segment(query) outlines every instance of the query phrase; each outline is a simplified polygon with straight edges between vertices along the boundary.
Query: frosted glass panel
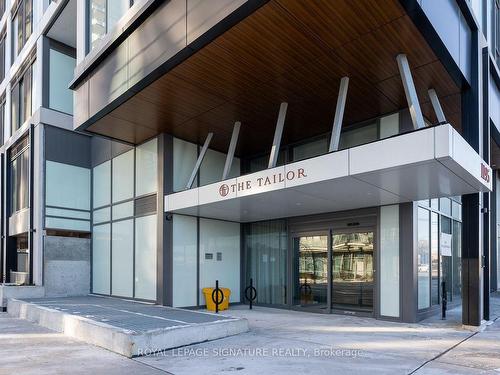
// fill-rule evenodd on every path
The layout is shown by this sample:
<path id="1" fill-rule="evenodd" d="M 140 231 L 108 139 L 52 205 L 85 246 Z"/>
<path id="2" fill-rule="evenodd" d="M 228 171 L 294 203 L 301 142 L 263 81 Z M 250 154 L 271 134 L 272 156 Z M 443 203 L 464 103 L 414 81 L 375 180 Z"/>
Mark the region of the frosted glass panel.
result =
<path id="1" fill-rule="evenodd" d="M 79 231 L 90 232 L 90 221 L 76 220 L 69 219 L 59 218 L 46 217 L 46 228 L 57 229 L 72 230 Z"/>
<path id="2" fill-rule="evenodd" d="M 52 49 L 50 51 L 50 65 L 49 101 L 49 108 L 70 114 L 73 114 L 73 92 L 68 87 L 70 82 L 74 76 L 74 71 L 76 60 L 72 57 Z"/>
<path id="3" fill-rule="evenodd" d="M 195 217 L 175 215 L 173 217 L 173 305 L 179 307 L 196 306 L 197 281 L 195 276 L 197 271 L 197 223 Z"/>
<path id="4" fill-rule="evenodd" d="M 122 218 L 129 217 L 133 216 L 134 210 L 134 204 L 133 200 L 128 202 L 122 203 L 123 204 L 114 205 L 112 211 L 113 220 L 117 220 Z"/>
<path id="5" fill-rule="evenodd" d="M 395 135 L 399 133 L 399 115 L 400 114 L 396 113 L 391 115 L 383 117 L 380 120 L 380 139 L 381 139 Z"/>
<path id="6" fill-rule="evenodd" d="M 112 223 L 112 294 L 116 296 L 131 297 L 133 296 L 133 219 Z"/>
<path id="7" fill-rule="evenodd" d="M 219 281 L 219 287 L 231 288 L 231 293 L 230 302 L 240 302 L 240 224 L 236 223 L 207 219 L 200 219 L 200 302 L 205 300 L 201 292 L 201 288 L 208 287 L 214 287 L 217 278 Z"/>
<path id="8" fill-rule="evenodd" d="M 150 300 L 156 300 L 156 250 L 157 246 L 156 215 L 141 217 L 136 219 L 135 230 L 135 246 L 136 250 L 135 265 L 135 297 Z M 164 288 L 168 287 L 166 284 Z"/>
<path id="9" fill-rule="evenodd" d="M 110 207 L 107 207 L 93 211 L 93 223 L 96 224 L 108 221 L 110 221 L 110 211 L 111 211 Z"/>
<path id="10" fill-rule="evenodd" d="M 112 198 L 113 202 L 117 202 L 133 198 L 134 192 L 134 149 L 124 153 L 113 159 L 112 178 Z"/>
<path id="11" fill-rule="evenodd" d="M 72 218 L 86 219 L 90 220 L 90 212 L 72 210 L 55 208 L 47 207 L 46 210 L 46 215 L 63 217 Z"/>
<path id="12" fill-rule="evenodd" d="M 111 186 L 111 163 L 112 162 L 108 161 L 93 168 L 93 206 L 94 208 L 110 204 Z"/>
<path id="13" fill-rule="evenodd" d="M 157 140 L 156 138 L 136 147 L 136 196 L 140 196 L 145 194 L 152 193 L 157 191 Z"/>
<path id="14" fill-rule="evenodd" d="M 212 150 L 207 150 L 206 154 L 200 169 L 200 184 L 201 186 L 216 182 L 221 180 L 225 163 L 226 158 L 226 154 Z M 234 158 L 228 178 L 236 177 L 240 175 L 240 162 L 238 158 Z"/>
<path id="15" fill-rule="evenodd" d="M 418 240 L 417 264 L 418 286 L 418 309 L 428 308 L 430 305 L 430 239 L 429 241 L 430 233 L 430 227 L 429 211 L 419 207 L 418 210 Z"/>
<path id="16" fill-rule="evenodd" d="M 174 191 L 180 191 L 185 189 L 197 159 L 197 145 L 175 138 L 173 140 L 173 187 Z M 195 180 L 193 187 L 197 187 L 197 181 Z"/>
<path id="17" fill-rule="evenodd" d="M 46 161 L 46 204 L 50 206 L 54 206 L 90 210 L 90 169 L 50 161 Z"/>
<path id="18" fill-rule="evenodd" d="M 381 207 L 380 216 L 380 303 L 380 314 L 384 316 L 399 317 L 400 306 L 399 295 L 399 205 Z"/>
<path id="19" fill-rule="evenodd" d="M 110 224 L 103 224 L 105 225 L 94 226 L 93 230 L 92 247 L 93 251 L 92 256 L 92 266 L 93 288 L 93 293 L 110 294 Z"/>

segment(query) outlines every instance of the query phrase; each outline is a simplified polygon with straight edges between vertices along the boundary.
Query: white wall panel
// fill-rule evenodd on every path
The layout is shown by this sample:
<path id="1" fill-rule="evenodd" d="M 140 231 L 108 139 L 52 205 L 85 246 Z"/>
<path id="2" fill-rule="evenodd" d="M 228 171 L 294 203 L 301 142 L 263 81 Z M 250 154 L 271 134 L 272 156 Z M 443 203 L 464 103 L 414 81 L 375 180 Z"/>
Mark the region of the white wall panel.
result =
<path id="1" fill-rule="evenodd" d="M 197 221 L 195 217 L 179 215 L 173 215 L 173 306 L 179 307 L 196 306 L 197 280 Z"/>
<path id="2" fill-rule="evenodd" d="M 231 288 L 231 293 L 230 302 L 240 302 L 240 224 L 238 223 L 206 219 L 201 218 L 200 221 L 200 301 L 205 301 L 201 289 L 205 287 L 215 287 L 215 281 L 219 279 L 219 287 Z M 206 253 L 212 254 L 212 259 L 206 259 Z M 221 260 L 217 260 L 217 253 L 221 253 Z"/>

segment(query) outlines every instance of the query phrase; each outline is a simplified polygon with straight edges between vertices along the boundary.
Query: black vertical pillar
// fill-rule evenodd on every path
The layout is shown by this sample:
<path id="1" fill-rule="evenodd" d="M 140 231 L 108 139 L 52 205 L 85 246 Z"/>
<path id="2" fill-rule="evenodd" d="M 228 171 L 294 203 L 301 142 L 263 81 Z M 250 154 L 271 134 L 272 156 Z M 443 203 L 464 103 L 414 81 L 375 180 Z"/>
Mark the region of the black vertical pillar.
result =
<path id="1" fill-rule="evenodd" d="M 483 315 L 482 310 L 483 295 L 482 290 L 483 276 L 482 267 L 483 237 L 483 226 L 484 216 L 482 208 L 483 198 L 482 194 L 477 193 L 462 196 L 462 215 L 463 219 L 462 234 L 462 323 L 466 325 L 479 326 Z M 480 113 L 481 77 L 480 73 L 482 57 L 482 52 L 479 46 L 479 35 L 477 29 L 472 32 L 471 59 L 471 72 L 470 87 L 463 88 L 462 95 L 462 135 L 475 150 L 482 156 L 482 126 Z"/>
<path id="2" fill-rule="evenodd" d="M 489 297 L 490 291 L 490 272 L 491 244 L 490 231 L 491 213 L 490 204 L 492 195 L 488 192 L 483 194 L 483 256 L 483 319 L 489 320 L 490 316 L 490 301 Z M 481 83 L 482 99 L 482 105 L 481 109 L 482 113 L 482 158 L 489 166 L 490 162 L 490 141 L 491 137 L 490 133 L 489 114 L 489 62 L 488 47 L 482 49 L 481 53 L 482 77 Z M 494 177 L 491 175 L 487 177 L 491 180 Z"/>
<path id="3" fill-rule="evenodd" d="M 157 303 L 164 305 L 171 306 L 173 301 L 172 292 L 172 220 L 165 212 L 164 196 L 173 191 L 173 137 L 165 133 L 158 136 L 158 183 L 157 206 Z"/>
<path id="4" fill-rule="evenodd" d="M 493 180 L 493 191 L 490 195 L 490 257 L 490 291 L 497 291 L 498 279 L 497 277 L 498 273 L 498 260 L 497 231 L 497 190 L 499 187 L 497 182 L 498 174 L 497 170 L 494 169 L 492 178 Z"/>

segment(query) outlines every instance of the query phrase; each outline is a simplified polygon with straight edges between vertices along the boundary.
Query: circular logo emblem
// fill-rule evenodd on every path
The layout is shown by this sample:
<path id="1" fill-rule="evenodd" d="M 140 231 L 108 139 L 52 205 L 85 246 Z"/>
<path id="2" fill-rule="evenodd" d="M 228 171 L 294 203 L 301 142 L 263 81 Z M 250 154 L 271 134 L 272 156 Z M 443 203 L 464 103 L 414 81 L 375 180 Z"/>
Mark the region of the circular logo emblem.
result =
<path id="1" fill-rule="evenodd" d="M 219 189 L 219 194 L 223 197 L 227 196 L 227 195 L 229 192 L 229 186 L 226 184 L 222 184 Z"/>

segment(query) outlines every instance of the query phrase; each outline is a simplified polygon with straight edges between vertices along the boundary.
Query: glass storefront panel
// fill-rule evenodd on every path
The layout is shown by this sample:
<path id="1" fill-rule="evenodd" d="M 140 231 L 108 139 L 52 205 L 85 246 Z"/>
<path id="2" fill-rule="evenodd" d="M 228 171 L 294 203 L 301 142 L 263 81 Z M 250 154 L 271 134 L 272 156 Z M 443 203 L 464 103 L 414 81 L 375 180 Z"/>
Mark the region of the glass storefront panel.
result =
<path id="1" fill-rule="evenodd" d="M 399 226 L 399 205 L 381 207 L 380 212 L 380 262 L 380 314 L 384 316 L 399 317 L 400 306 L 399 293 L 399 279 L 400 274 L 399 261 L 399 243 L 400 239 Z"/>
<path id="2" fill-rule="evenodd" d="M 110 224 L 105 224 L 103 225 L 98 225 L 93 227 L 92 250 L 92 285 L 93 293 L 108 294 L 110 293 L 110 235 L 111 237 L 110 228 L 111 228 Z"/>
<path id="3" fill-rule="evenodd" d="M 457 221 L 453 221 L 452 248 L 452 283 L 452 299 L 456 300 L 461 298 L 462 287 L 461 276 L 461 263 L 462 241 L 462 224 Z"/>
<path id="4" fill-rule="evenodd" d="M 293 238 L 294 254 L 294 305 L 323 309 L 327 308 L 328 272 L 328 235 L 307 235 Z"/>
<path id="5" fill-rule="evenodd" d="M 111 294 L 116 296 L 127 297 L 133 297 L 133 231 L 133 219 L 117 222 L 112 224 L 112 275 Z"/>
<path id="6" fill-rule="evenodd" d="M 135 294 L 135 298 L 150 300 L 156 300 L 156 287 L 157 271 L 156 262 L 157 240 L 157 215 L 148 215 L 150 216 L 139 217 L 135 219 Z"/>
<path id="7" fill-rule="evenodd" d="M 452 266 L 452 256 L 447 255 L 443 255 L 441 252 L 441 280 L 445 282 L 447 298 L 448 301 L 452 301 L 452 292 L 451 294 L 452 286 L 452 273 L 453 275 Z M 451 219 L 447 217 L 441 216 L 441 234 L 447 234 L 452 235 L 452 228 Z M 453 249 L 453 242 L 452 247 Z"/>
<path id="8" fill-rule="evenodd" d="M 431 305 L 439 304 L 439 214 L 432 212 L 431 215 L 431 280 Z"/>
<path id="9" fill-rule="evenodd" d="M 358 233 L 343 233 L 333 234 L 332 239 L 332 308 L 343 309 L 373 311 L 373 290 L 374 286 L 373 263 L 374 239 L 373 232 L 360 232 Z"/>
<path id="10" fill-rule="evenodd" d="M 419 207 L 418 210 L 418 234 L 417 257 L 417 267 L 418 289 L 418 308 L 422 309 L 430 307 L 430 254 L 429 231 L 429 211 Z"/>
<path id="11" fill-rule="evenodd" d="M 251 277 L 253 280 L 253 284 L 257 291 L 257 296 L 256 303 L 267 304 L 275 304 L 279 305 L 286 304 L 286 290 L 287 274 L 286 270 L 287 258 L 287 238 L 286 223 L 283 219 L 270 221 L 252 223 L 245 225 L 244 236 L 244 242 L 246 258 L 246 285 L 249 285 Z"/>

